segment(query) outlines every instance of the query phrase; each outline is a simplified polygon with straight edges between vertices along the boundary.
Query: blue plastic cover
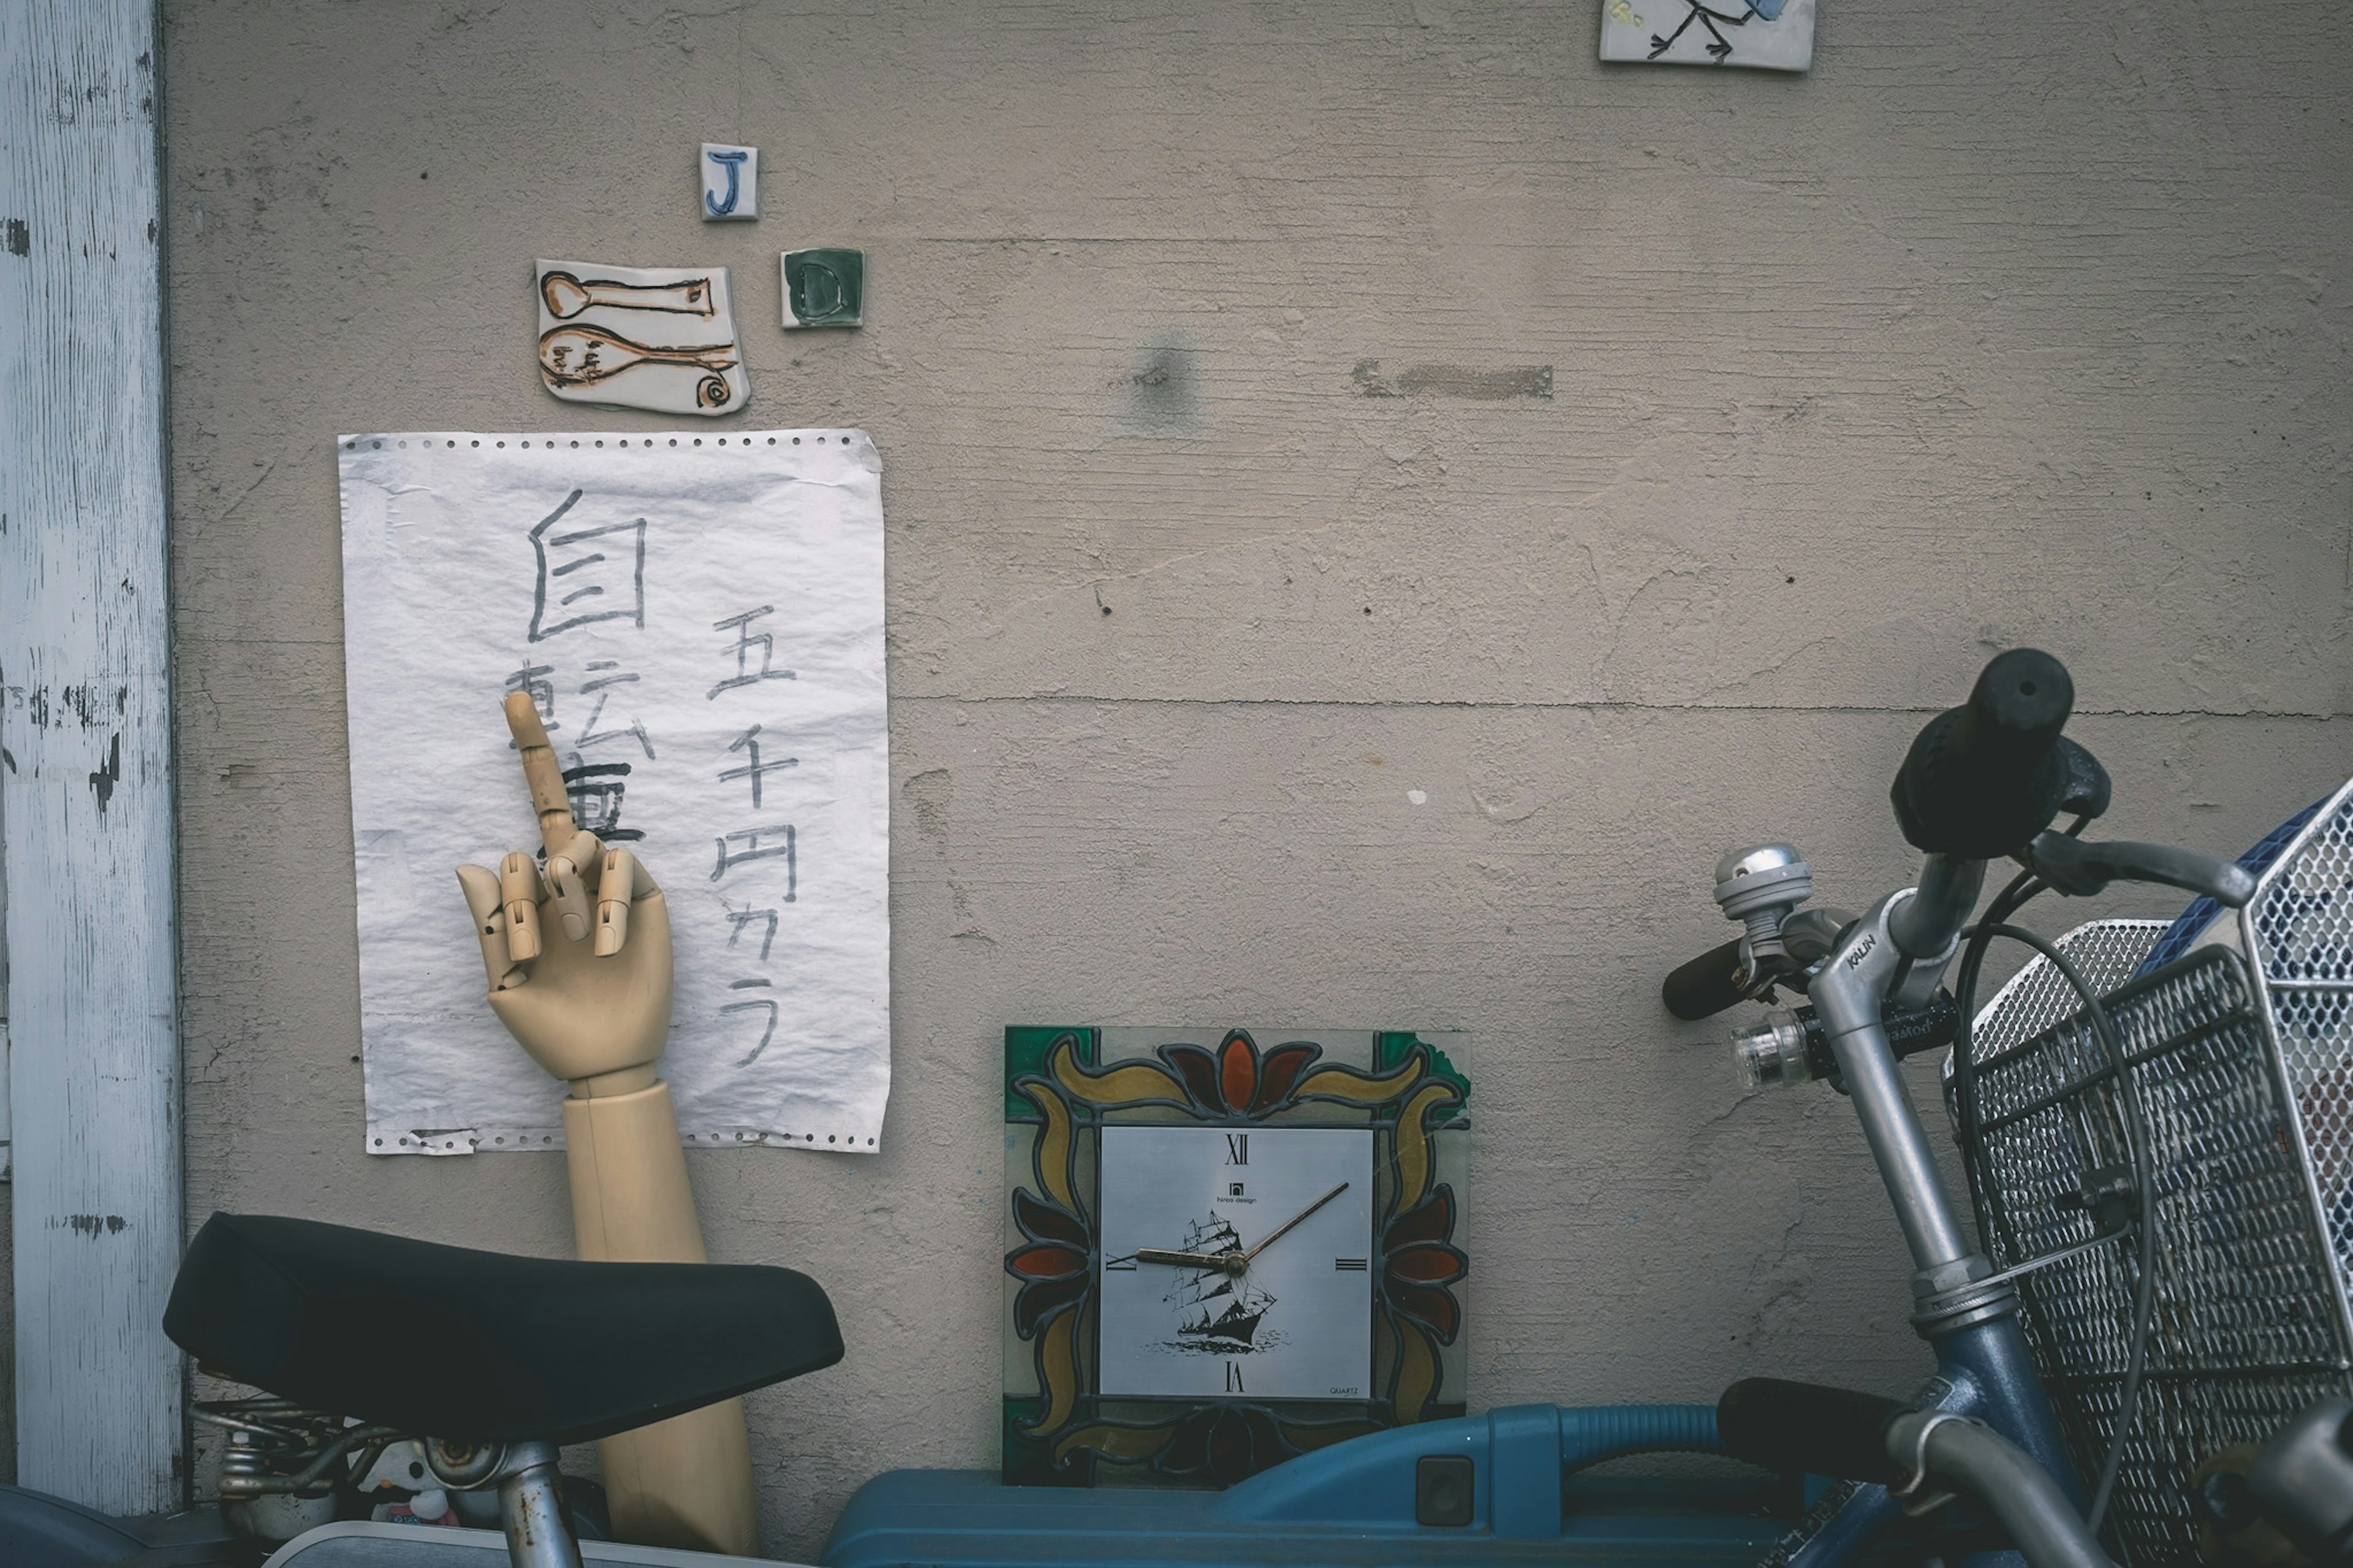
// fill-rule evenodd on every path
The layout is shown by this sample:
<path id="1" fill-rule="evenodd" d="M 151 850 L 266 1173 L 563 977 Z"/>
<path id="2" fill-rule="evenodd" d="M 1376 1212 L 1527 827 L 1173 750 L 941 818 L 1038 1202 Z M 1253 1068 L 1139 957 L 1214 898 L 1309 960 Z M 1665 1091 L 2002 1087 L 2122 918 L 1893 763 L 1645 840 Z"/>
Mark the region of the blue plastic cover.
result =
<path id="1" fill-rule="evenodd" d="M 1249 1564 L 1377 1563 L 1389 1568 L 1495 1562 L 1500 1545 L 1514 1562 L 1672 1562 L 1681 1568 L 1748 1568 L 1787 1527 L 1787 1521 L 1761 1515 L 1565 1513 L 1562 1504 L 1563 1474 L 1630 1453 L 1663 1450 L 1718 1452 L 1712 1408 L 1702 1406 L 1560 1407 L 1536 1405 L 1383 1431 L 1289 1461 L 1223 1492 L 1121 1489 L 1006 1488 L 992 1472 L 901 1470 L 878 1477 L 860 1490 L 839 1520 L 821 1560 L 829 1568 L 908 1568 L 914 1564 L 977 1568 L 1149 1563 L 1184 1568 L 1240 1568 Z M 1417 1462 L 1428 1455 L 1461 1455 L 1472 1460 L 1474 1504 L 1469 1525 L 1424 1527 L 1415 1522 Z"/>

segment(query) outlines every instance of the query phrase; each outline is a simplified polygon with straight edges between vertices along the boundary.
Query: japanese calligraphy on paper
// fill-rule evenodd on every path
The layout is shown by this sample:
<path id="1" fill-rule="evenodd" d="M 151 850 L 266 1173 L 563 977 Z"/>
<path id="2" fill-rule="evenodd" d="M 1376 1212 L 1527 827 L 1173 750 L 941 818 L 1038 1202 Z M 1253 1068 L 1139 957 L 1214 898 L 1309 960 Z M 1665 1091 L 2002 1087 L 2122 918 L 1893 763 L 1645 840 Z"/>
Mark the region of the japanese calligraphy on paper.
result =
<path id="1" fill-rule="evenodd" d="M 676 936 L 676 1002 L 662 1075 L 670 1080 L 688 1142 L 875 1152 L 888 1089 L 887 767 L 879 458 L 863 432 L 803 430 L 730 435 L 395 433 L 340 440 L 348 693 L 368 1152 L 448 1154 L 561 1147 L 561 1085 L 539 1071 L 484 1005 L 478 948 L 451 868 L 538 844 L 533 813 L 499 709 L 509 691 L 530 694 L 554 744 L 578 821 L 610 843 L 628 843 L 666 890 Z"/>

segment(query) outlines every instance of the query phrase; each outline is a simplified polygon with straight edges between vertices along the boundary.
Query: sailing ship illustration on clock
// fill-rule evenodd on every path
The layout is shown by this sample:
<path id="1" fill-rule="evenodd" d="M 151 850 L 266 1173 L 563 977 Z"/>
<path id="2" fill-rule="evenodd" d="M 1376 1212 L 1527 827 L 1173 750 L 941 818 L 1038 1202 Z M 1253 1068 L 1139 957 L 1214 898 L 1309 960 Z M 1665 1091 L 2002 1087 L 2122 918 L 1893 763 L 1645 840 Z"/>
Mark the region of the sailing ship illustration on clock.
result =
<path id="1" fill-rule="evenodd" d="M 1279 1300 L 1246 1279 L 1237 1281 L 1221 1268 L 1195 1270 L 1183 1275 L 1163 1299 L 1176 1309 L 1179 1320 L 1166 1346 L 1181 1352 L 1246 1353 L 1278 1342 L 1279 1330 L 1271 1330 L 1262 1342 L 1257 1336 L 1269 1309 Z M 1230 1224 L 1221 1219 L 1198 1220 L 1189 1225 L 1184 1243 L 1186 1250 L 1200 1255 L 1236 1256 L 1245 1249 Z"/>

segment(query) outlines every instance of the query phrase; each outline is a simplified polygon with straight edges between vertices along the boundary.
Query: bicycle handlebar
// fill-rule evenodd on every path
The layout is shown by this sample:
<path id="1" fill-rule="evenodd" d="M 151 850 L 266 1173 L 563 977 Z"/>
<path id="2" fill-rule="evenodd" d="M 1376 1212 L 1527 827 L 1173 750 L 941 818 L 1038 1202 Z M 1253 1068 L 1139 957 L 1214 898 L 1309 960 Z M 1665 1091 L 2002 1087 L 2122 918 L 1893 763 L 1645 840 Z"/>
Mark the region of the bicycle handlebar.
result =
<path id="1" fill-rule="evenodd" d="M 1741 939 L 1736 938 L 1683 963 L 1670 973 L 1662 984 L 1662 998 L 1672 1015 L 1687 1021 L 1697 1021 L 1731 1007 L 1746 998 L 1741 981 Z"/>
<path id="2" fill-rule="evenodd" d="M 1914 959 L 1935 959 L 1949 952 L 1978 900 L 1984 879 L 1984 862 L 1932 853 L 1926 860 L 1913 897 L 1894 910 L 1889 922 L 1890 933 L 1904 954 Z"/>
<path id="3" fill-rule="evenodd" d="M 1863 1393 L 1780 1379 L 1751 1378 L 1734 1383 L 1721 1394 L 1716 1410 L 1717 1430 L 1728 1454 L 1762 1468 L 1892 1485 L 1904 1479 L 1904 1472 L 1886 1457 L 1884 1433 L 1889 1424 L 1905 1409 L 1900 1402 Z"/>
<path id="4" fill-rule="evenodd" d="M 1928 854 L 1915 895 L 1894 911 L 1889 932 L 1907 959 L 1936 961 L 1950 951 L 1981 889 L 1984 861 L 2014 854 L 2062 893 L 2094 892 L 2118 878 L 2166 882 L 2241 905 L 2252 892 L 2252 879 L 2225 863 L 2189 852 L 2133 843 L 2091 847 L 2045 830 L 2062 809 L 2096 817 L 2110 803 L 2110 781 L 2095 757 L 2060 733 L 2072 710 L 2073 685 L 2063 663 L 2039 649 L 2019 648 L 1999 654 L 1982 668 L 1967 704 L 1937 714 L 1917 733 L 1889 790 L 1905 837 Z M 1776 894 L 1789 880 L 1787 919 L 1810 890 L 1794 850 L 1778 845 L 1729 857 L 1718 868 L 1717 900 L 1731 917 L 1746 921 L 1756 959 L 1744 964 L 1741 942 L 1725 943 L 1678 967 L 1662 984 L 1662 1000 L 1674 1016 L 1695 1021 L 1724 1010 L 1805 964 L 1777 942 L 1772 902 L 1753 889 L 1726 896 L 1749 858 L 1769 858 Z"/>
<path id="5" fill-rule="evenodd" d="M 1984 667 L 1966 705 L 1937 714 L 1917 734 L 1889 792 L 1905 839 L 1923 851 L 1961 859 L 1988 859 L 2010 854 L 2045 828 L 2071 798 L 2106 805 L 2106 776 L 2080 747 L 2062 752 L 2058 738 L 2073 707 L 2073 682 L 2061 661 L 2039 650 L 2021 647 L 1998 655 Z"/>
<path id="6" fill-rule="evenodd" d="M 2338 1395 L 2317 1401 L 2277 1430 L 2246 1473 L 2249 1487 L 2263 1515 L 2316 1562 L 2342 1563 L 2353 1549 L 2353 1451 L 2348 1451 L 2348 1436 L 2353 1429 L 2353 1400 Z"/>
<path id="7" fill-rule="evenodd" d="M 2116 1568 L 2051 1474 L 2021 1448 L 1984 1424 L 1936 1413 L 1905 1411 L 1887 1426 L 1884 1448 L 1891 1458 L 1908 1468 L 1916 1459 L 1925 1476 L 1978 1501 L 1996 1517 L 2032 1568 Z"/>
<path id="8" fill-rule="evenodd" d="M 1975 1500 L 1999 1520 L 2032 1568 L 2114 1568 L 2052 1475 L 2021 1448 L 1985 1425 L 1947 1412 L 1911 1410 L 1893 1400 L 1841 1389 L 1773 1379 L 1750 1379 L 1731 1384 L 1718 1402 L 1716 1425 L 1729 1454 L 1785 1474 L 1792 1469 L 1886 1486 L 1915 1498 L 1928 1490 L 1929 1481 Z"/>

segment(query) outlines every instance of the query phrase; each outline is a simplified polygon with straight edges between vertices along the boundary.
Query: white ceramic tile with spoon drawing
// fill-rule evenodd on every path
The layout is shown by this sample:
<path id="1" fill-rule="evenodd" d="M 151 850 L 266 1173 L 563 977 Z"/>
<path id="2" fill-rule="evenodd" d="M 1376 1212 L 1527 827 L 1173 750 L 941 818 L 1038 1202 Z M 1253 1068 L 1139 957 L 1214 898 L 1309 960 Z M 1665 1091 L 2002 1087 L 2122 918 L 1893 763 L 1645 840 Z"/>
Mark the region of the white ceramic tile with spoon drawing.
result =
<path id="1" fill-rule="evenodd" d="M 542 383 L 554 396 L 570 401 L 709 416 L 731 413 L 745 405 L 750 389 L 733 323 L 726 268 L 637 268 L 597 263 L 543 259 L 534 264 L 539 326 L 537 354 Z"/>

